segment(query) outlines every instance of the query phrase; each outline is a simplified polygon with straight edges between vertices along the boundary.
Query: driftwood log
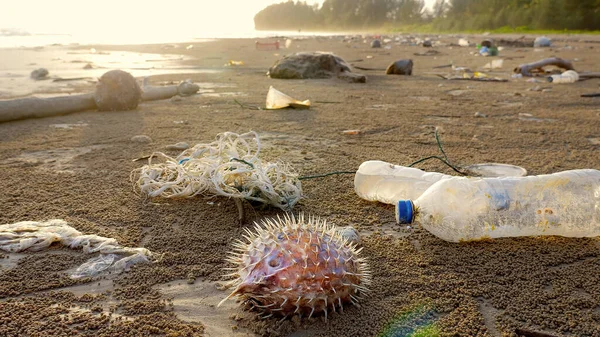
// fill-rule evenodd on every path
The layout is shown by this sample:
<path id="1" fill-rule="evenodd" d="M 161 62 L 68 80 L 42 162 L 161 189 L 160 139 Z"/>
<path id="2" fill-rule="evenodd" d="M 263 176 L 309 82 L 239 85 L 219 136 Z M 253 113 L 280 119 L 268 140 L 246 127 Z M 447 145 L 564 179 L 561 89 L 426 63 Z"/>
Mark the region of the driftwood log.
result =
<path id="1" fill-rule="evenodd" d="M 28 98 L 0 101 L 0 122 L 4 122 L 22 119 L 47 117 L 95 109 L 96 106 L 94 98 L 94 94 L 82 94 L 80 95 L 75 95 L 47 98 Z"/>
<path id="2" fill-rule="evenodd" d="M 192 95 L 198 92 L 199 86 L 188 81 L 183 82 L 178 85 L 156 87 L 152 86 L 144 86 L 142 91 L 137 83 L 133 84 L 126 76 L 120 77 L 123 73 L 132 76 L 124 72 L 112 74 L 118 77 L 111 76 L 111 81 L 101 81 L 111 71 L 103 75 L 94 93 L 83 94 L 46 98 L 38 98 L 34 97 L 10 100 L 0 101 L 0 123 L 10 121 L 31 118 L 37 118 L 61 115 L 90 110 L 131 110 L 136 108 L 139 100 L 146 101 L 166 99 L 179 95 L 184 96 Z"/>
<path id="3" fill-rule="evenodd" d="M 142 92 L 142 101 L 148 101 L 157 100 L 168 99 L 175 96 L 189 96 L 195 94 L 199 91 L 200 87 L 190 81 L 185 81 L 178 84 L 180 85 L 162 86 L 157 87 L 155 86 L 144 85 Z"/>
<path id="4" fill-rule="evenodd" d="M 520 65 L 514 69 L 514 73 L 521 74 L 524 76 L 529 76 L 529 77 L 533 76 L 531 72 L 535 70 L 542 70 L 542 68 L 546 66 L 553 65 L 566 70 L 575 70 L 571 62 L 570 61 L 555 57 L 551 58 L 547 58 L 536 62 L 525 64 Z"/>
<path id="5" fill-rule="evenodd" d="M 579 73 L 579 79 L 582 80 L 586 80 L 596 78 L 600 78 L 600 72 L 586 72 L 582 73 Z"/>

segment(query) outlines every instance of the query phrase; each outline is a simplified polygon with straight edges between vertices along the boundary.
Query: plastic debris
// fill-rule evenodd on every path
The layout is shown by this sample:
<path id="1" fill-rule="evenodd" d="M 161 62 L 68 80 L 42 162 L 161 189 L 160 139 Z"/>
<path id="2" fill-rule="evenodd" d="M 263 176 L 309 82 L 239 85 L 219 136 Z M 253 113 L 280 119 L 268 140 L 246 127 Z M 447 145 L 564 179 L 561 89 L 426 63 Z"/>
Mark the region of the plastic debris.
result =
<path id="1" fill-rule="evenodd" d="M 591 169 L 581 169 L 536 176 L 501 178 L 479 178 L 457 177 L 443 179 L 432 185 L 417 199 L 399 200 L 396 206 L 396 221 L 402 224 L 411 224 L 416 221 L 431 233 L 444 240 L 453 242 L 508 237 L 551 235 L 571 237 L 595 237 L 600 235 L 600 220 L 597 215 L 599 206 L 598 195 L 600 188 L 600 171 Z"/>
<path id="2" fill-rule="evenodd" d="M 370 201 L 377 201 L 389 204 L 394 204 L 401 199 L 409 199 L 413 200 L 419 197 L 433 184 L 443 179 L 448 179 L 454 176 L 444 174 L 436 172 L 427 172 L 416 168 L 397 165 L 381 161 L 366 161 L 361 164 L 355 176 L 354 185 L 356 194 L 363 199 Z M 468 166 L 463 169 L 473 176 L 490 177 L 518 177 L 526 175 L 527 171 L 523 168 L 511 165 L 494 163 L 485 163 Z"/>
<path id="3" fill-rule="evenodd" d="M 300 180 L 288 163 L 276 162 L 263 162 L 259 157 L 261 146 L 258 134 L 254 132 L 240 134 L 226 132 L 217 135 L 215 142 L 204 144 L 198 144 L 182 152 L 175 159 L 161 152 L 154 152 L 148 159 L 148 164 L 132 172 L 131 180 L 141 193 L 153 197 L 173 198 L 182 197 L 193 197 L 197 195 L 212 196 L 222 196 L 259 202 L 286 210 L 291 209 L 302 197 L 302 189 Z M 165 162 L 153 164 L 153 158 L 163 158 Z"/>
<path id="4" fill-rule="evenodd" d="M 229 60 L 227 64 L 225 65 L 230 66 L 240 66 L 244 65 L 244 62 L 243 61 Z"/>
<path id="5" fill-rule="evenodd" d="M 527 169 L 517 166 L 508 164 L 492 163 L 483 163 L 481 164 L 475 164 L 464 167 L 463 170 L 470 175 L 474 176 L 483 177 L 521 177 L 527 175 Z"/>
<path id="6" fill-rule="evenodd" d="M 482 68 L 487 69 L 499 69 L 503 67 L 503 64 L 504 60 L 502 59 L 496 59 L 498 60 L 494 60 L 489 63 L 488 63 Z"/>
<path id="7" fill-rule="evenodd" d="M 358 135 L 362 133 L 362 131 L 357 129 L 352 129 L 350 130 L 346 130 L 342 131 L 342 134 L 349 135 Z"/>
<path id="8" fill-rule="evenodd" d="M 119 245 L 115 239 L 92 235 L 85 235 L 68 225 L 66 221 L 59 219 L 54 219 L 44 222 L 26 221 L 9 224 L 0 225 L 0 250 L 8 252 L 39 251 L 49 247 L 52 243 L 56 242 L 73 249 L 81 248 L 84 253 L 100 253 L 100 256 L 92 258 L 80 266 L 70 277 L 74 278 L 80 278 L 97 276 L 105 271 L 118 272 L 125 270 L 137 263 L 147 263 L 154 260 L 154 255 L 146 248 L 130 248 Z"/>
<path id="9" fill-rule="evenodd" d="M 460 40 L 459 38 L 458 44 L 459 46 L 464 47 L 468 47 L 470 45 L 469 41 L 463 38 L 461 38 Z"/>
<path id="10" fill-rule="evenodd" d="M 578 81 L 579 79 L 579 74 L 573 70 L 569 70 L 557 75 L 553 75 L 547 78 L 548 83 L 549 82 L 556 83 L 574 83 Z"/>
<path id="11" fill-rule="evenodd" d="M 297 109 L 309 109 L 311 104 L 310 100 L 300 101 L 293 98 L 277 90 L 271 86 L 269 89 L 266 100 L 266 109 L 271 110 L 282 109 L 290 107 Z"/>

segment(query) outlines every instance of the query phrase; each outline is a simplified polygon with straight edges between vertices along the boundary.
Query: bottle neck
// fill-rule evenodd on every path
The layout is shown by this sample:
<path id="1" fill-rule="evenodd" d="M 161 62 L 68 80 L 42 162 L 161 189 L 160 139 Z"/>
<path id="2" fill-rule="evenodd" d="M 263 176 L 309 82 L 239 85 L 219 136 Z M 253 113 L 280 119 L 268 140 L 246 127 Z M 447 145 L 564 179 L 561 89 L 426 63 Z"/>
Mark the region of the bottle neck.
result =
<path id="1" fill-rule="evenodd" d="M 398 224 L 411 224 L 414 220 L 414 203 L 410 200 L 399 200 L 396 204 L 396 220 Z"/>

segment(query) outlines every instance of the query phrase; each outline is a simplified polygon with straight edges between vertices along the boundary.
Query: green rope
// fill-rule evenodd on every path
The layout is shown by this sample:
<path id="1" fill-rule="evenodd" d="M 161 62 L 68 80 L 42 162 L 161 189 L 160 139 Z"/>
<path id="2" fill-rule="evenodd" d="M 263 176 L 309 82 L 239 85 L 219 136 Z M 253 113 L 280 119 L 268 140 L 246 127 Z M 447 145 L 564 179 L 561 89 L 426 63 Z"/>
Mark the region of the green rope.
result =
<path id="1" fill-rule="evenodd" d="M 444 150 L 439 135 L 437 127 L 434 133 L 438 148 L 442 154 L 444 158 L 437 156 L 431 156 L 420 159 L 414 162 L 406 167 L 412 167 L 417 164 L 432 159 L 436 159 L 440 161 L 449 167 L 456 172 L 462 175 L 467 175 L 452 164 L 450 162 Z M 297 179 L 301 180 L 312 179 L 325 177 L 333 175 L 346 174 L 355 174 L 357 171 L 336 171 L 323 174 L 306 176 L 302 176 Z"/>
<path id="2" fill-rule="evenodd" d="M 252 168 L 254 169 L 254 165 L 253 164 L 241 159 L 235 158 L 231 158 L 230 162 L 231 161 L 235 161 L 240 162 L 246 164 Z"/>
<path id="3" fill-rule="evenodd" d="M 262 108 L 258 106 L 254 106 L 245 104 L 238 101 L 239 100 L 234 99 L 234 102 L 238 104 L 241 107 L 246 109 L 255 110 L 262 110 Z"/>

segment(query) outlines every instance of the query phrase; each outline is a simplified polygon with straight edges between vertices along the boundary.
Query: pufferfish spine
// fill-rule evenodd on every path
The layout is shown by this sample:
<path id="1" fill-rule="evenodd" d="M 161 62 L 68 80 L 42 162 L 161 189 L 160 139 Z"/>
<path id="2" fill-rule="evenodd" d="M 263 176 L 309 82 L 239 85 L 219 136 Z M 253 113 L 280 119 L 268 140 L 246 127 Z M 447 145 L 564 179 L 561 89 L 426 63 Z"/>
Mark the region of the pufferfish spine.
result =
<path id="1" fill-rule="evenodd" d="M 238 240 L 233 244 L 234 249 L 227 261 L 234 264 L 233 272 L 226 277 L 236 277 L 227 284 L 234 288 L 233 292 L 219 304 L 234 296 L 238 296 L 269 317 L 274 315 L 287 317 L 294 314 L 311 316 L 322 312 L 327 320 L 328 309 L 335 312 L 337 307 L 342 312 L 344 303 L 356 304 L 368 291 L 367 287 L 371 281 L 371 274 L 365 258 L 359 257 L 362 248 L 358 249 L 354 243 L 350 243 L 339 234 L 336 227 L 317 217 L 309 216 L 307 222 L 302 214 L 297 218 L 293 215 L 287 215 L 282 218 L 263 220 L 261 224 L 255 223 L 254 231 L 246 229 L 245 242 Z"/>

